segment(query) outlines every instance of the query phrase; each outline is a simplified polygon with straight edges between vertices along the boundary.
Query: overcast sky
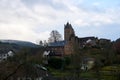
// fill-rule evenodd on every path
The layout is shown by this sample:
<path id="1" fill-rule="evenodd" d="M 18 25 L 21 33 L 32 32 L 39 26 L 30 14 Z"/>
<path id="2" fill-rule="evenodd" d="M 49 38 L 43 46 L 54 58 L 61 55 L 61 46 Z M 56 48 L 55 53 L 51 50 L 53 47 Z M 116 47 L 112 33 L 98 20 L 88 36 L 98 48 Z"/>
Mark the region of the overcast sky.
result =
<path id="1" fill-rule="evenodd" d="M 68 20 L 68 22 L 70 22 L 75 30 L 76 35 L 80 37 L 94 36 L 100 38 L 105 38 L 113 40 L 115 40 L 118 38 L 120 38 L 120 0 L 0 0 L 0 39 L 8 39 L 21 40 L 30 41 L 35 43 L 40 40 L 47 40 L 51 31 L 54 30 L 58 30 L 63 36 L 64 28 L 64 24 L 66 24 Z"/>

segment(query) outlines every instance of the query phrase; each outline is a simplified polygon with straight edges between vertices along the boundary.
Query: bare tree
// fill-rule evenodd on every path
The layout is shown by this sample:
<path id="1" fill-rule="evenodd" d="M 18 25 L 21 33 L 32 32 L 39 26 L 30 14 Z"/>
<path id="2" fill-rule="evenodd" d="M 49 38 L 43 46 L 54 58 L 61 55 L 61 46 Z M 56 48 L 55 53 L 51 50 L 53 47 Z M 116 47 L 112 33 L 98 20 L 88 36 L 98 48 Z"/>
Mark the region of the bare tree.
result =
<path id="1" fill-rule="evenodd" d="M 62 39 L 62 35 L 56 30 L 52 30 L 51 34 L 50 32 L 50 38 L 49 36 L 48 42 L 52 42 L 61 41 Z"/>

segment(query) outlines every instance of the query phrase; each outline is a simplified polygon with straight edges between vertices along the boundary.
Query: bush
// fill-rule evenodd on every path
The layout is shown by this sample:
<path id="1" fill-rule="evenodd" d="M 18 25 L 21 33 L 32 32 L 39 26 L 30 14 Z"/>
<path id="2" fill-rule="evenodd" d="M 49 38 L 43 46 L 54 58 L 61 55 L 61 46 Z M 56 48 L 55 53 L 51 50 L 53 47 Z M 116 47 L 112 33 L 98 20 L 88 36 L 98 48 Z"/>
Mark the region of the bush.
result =
<path id="1" fill-rule="evenodd" d="M 71 61 L 70 57 L 65 57 L 64 59 L 66 67 L 67 66 L 71 63 Z"/>
<path id="2" fill-rule="evenodd" d="M 48 66 L 49 66 L 56 69 L 60 69 L 64 67 L 64 60 L 60 58 L 50 58 L 48 61 Z"/>

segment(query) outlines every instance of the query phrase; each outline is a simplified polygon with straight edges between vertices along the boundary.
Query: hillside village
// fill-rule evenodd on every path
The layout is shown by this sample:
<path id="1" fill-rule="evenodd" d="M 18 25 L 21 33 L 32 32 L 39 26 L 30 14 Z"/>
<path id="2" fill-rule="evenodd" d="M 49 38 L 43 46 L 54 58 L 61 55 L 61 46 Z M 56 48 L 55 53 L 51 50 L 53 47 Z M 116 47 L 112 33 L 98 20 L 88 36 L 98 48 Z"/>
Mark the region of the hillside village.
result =
<path id="1" fill-rule="evenodd" d="M 80 38 L 79 37 L 75 35 L 75 32 L 72 26 L 72 25 L 67 22 L 67 24 L 65 24 L 64 29 L 64 40 L 63 41 L 59 41 L 51 43 L 48 44 L 48 48 L 49 47 L 51 51 L 56 52 L 54 53 L 59 54 L 68 55 L 76 53 L 74 51 L 74 47 L 77 47 L 82 49 L 83 48 L 87 46 L 88 47 L 99 47 L 98 44 L 102 44 L 107 43 L 105 44 L 112 42 L 108 39 L 98 39 L 98 38 L 93 36 Z"/>
<path id="2" fill-rule="evenodd" d="M 120 40 L 112 41 L 108 39 L 101 38 L 101 39 L 98 38 L 93 36 L 83 37 L 84 38 L 78 37 L 75 33 L 75 31 L 70 23 L 67 22 L 64 26 L 64 40 L 60 41 L 50 42 L 52 43 L 47 43 L 47 45 L 35 45 L 30 43 L 32 46 L 25 44 L 29 46 L 24 46 L 20 45 L 17 43 L 0 42 L 0 80 L 99 80 L 120 80 L 120 48 Z"/>

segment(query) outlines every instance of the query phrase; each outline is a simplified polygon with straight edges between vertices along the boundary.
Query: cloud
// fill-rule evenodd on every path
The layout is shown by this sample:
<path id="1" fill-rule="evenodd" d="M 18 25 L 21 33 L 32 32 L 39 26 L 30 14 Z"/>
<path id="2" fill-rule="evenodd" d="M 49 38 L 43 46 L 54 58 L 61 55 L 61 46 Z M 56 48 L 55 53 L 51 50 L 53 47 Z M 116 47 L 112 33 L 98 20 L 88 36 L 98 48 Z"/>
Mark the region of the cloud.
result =
<path id="1" fill-rule="evenodd" d="M 120 8 L 112 7 L 114 8 L 105 7 L 104 9 L 100 8 L 99 9 L 103 11 L 101 12 L 100 12 L 97 10 L 89 10 L 89 8 L 84 8 L 84 6 L 88 3 L 84 4 L 83 4 L 84 0 L 75 0 L 35 0 L 37 1 L 33 0 L 0 0 L 0 39 L 12 39 L 25 40 L 34 42 L 39 39 L 42 40 L 47 40 L 48 36 L 49 38 L 49 32 L 50 34 L 51 30 L 56 29 L 60 30 L 60 32 L 64 32 L 62 31 L 61 31 L 64 26 L 63 25 L 68 21 L 70 21 L 73 26 L 76 26 L 76 28 L 80 28 L 84 30 L 83 33 L 86 32 L 85 30 L 89 31 L 87 29 L 91 28 L 88 33 L 90 33 L 94 35 L 102 34 L 102 31 L 99 31 L 100 28 L 102 27 L 102 28 L 106 27 L 105 25 L 115 24 L 119 24 L 120 22 L 119 18 L 120 16 L 119 11 L 120 13 Z M 95 2 L 92 4 L 96 6 L 101 5 L 98 2 Z M 82 32 L 80 35 L 82 36 Z M 83 5 L 81 5 L 82 3 Z M 79 34 L 79 31 L 78 32 Z"/>
<path id="2" fill-rule="evenodd" d="M 14 39 L 23 40 L 21 39 L 28 40 L 32 40 L 32 42 L 34 38 L 35 40 L 36 35 L 34 31 L 32 31 L 32 27 L 33 29 L 35 24 L 36 24 L 34 20 L 32 20 L 31 16 L 29 16 L 30 14 L 28 9 L 18 0 L 14 0 L 13 2 L 8 0 L 2 0 L 0 3 L 1 3 L 0 8 L 1 6 L 0 11 L 0 35 L 1 35 L 0 38 L 2 39 L 6 38 L 4 39 Z"/>

